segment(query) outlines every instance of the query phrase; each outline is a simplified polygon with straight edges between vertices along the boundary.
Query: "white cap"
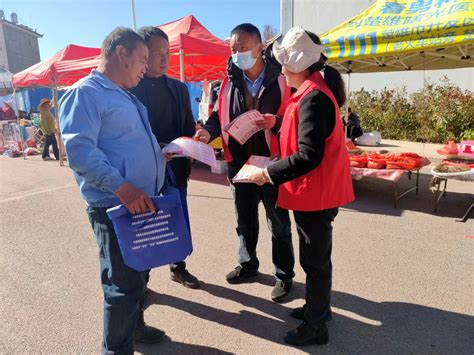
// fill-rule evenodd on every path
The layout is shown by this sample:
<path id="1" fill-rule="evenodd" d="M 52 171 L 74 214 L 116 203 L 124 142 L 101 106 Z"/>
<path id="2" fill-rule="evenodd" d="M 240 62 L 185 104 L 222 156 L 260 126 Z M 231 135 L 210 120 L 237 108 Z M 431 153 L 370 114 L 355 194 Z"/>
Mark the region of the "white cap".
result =
<path id="1" fill-rule="evenodd" d="M 295 73 L 301 72 L 320 60 L 321 55 L 323 52 L 323 46 L 315 43 L 313 41 L 303 28 L 297 25 L 289 30 L 282 40 L 275 41 L 273 44 L 273 54 L 277 61 L 288 70 Z"/>

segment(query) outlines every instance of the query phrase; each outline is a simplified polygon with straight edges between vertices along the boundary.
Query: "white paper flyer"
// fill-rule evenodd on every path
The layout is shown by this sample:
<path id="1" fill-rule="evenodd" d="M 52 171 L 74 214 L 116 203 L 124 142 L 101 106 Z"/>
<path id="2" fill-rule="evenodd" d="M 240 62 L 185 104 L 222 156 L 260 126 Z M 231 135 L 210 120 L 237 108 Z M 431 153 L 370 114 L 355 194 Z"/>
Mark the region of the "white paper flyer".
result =
<path id="1" fill-rule="evenodd" d="M 200 161 L 212 167 L 216 167 L 217 162 L 213 148 L 206 144 L 193 139 L 188 137 L 179 137 L 171 142 L 161 150 L 165 153 L 170 153 L 178 155 L 183 155 Z"/>
<path id="2" fill-rule="evenodd" d="M 263 116 L 259 111 L 255 110 L 251 110 L 240 115 L 233 120 L 222 129 L 227 133 L 240 144 L 242 145 L 252 136 L 259 131 L 263 129 L 256 124 L 257 121 L 263 118 Z"/>
<path id="3" fill-rule="evenodd" d="M 252 155 L 234 177 L 232 180 L 235 183 L 246 183 L 250 182 L 249 177 L 267 166 L 271 161 L 269 157 L 260 156 Z"/>

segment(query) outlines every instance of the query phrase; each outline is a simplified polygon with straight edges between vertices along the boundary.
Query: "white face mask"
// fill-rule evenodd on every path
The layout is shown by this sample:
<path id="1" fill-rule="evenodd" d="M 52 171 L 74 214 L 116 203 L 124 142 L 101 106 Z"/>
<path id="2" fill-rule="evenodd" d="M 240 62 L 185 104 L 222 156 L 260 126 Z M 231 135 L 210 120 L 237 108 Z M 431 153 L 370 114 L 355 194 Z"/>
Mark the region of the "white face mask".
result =
<path id="1" fill-rule="evenodd" d="M 284 66 L 288 70 L 294 73 L 298 73 L 303 71 L 320 60 L 321 54 L 323 51 L 323 46 L 314 43 L 302 27 L 298 26 L 290 29 L 283 39 L 273 43 L 273 53 L 278 62 Z"/>
<path id="2" fill-rule="evenodd" d="M 255 64 L 257 59 L 253 57 L 252 52 L 253 51 L 247 51 L 245 52 L 239 52 L 232 55 L 232 61 L 239 69 L 244 70 L 244 71 L 252 68 Z"/>

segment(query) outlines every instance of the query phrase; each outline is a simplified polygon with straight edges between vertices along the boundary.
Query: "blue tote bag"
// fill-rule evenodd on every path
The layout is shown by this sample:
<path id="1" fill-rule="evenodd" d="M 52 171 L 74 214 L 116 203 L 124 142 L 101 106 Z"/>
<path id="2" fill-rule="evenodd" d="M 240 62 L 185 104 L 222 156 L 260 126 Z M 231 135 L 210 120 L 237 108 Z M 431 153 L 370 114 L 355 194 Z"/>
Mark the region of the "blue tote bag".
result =
<path id="1" fill-rule="evenodd" d="M 162 196 L 151 197 L 157 212 L 148 211 L 141 214 L 131 215 L 126 207 L 122 205 L 107 210 L 107 214 L 112 221 L 117 237 L 122 256 L 126 265 L 138 271 L 143 271 L 181 261 L 192 253 L 192 244 L 188 221 L 184 213 L 182 203 L 182 197 L 179 190 L 171 184 L 172 180 L 168 174 Z"/>

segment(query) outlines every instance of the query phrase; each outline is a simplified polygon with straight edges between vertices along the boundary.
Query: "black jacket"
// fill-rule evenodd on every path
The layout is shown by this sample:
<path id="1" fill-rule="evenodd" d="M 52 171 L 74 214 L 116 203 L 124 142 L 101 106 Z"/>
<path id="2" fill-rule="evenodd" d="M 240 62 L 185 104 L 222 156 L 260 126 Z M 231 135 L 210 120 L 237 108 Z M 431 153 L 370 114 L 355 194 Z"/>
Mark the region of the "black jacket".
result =
<path id="1" fill-rule="evenodd" d="M 195 123 L 192 112 L 188 89 L 185 84 L 175 79 L 165 77 L 167 82 L 167 86 L 173 98 L 174 115 L 173 120 L 178 120 L 179 124 L 176 125 L 175 136 L 173 139 L 183 136 L 192 137 L 195 132 Z M 151 92 L 151 79 L 145 75 L 138 85 L 130 90 L 147 108 L 150 121 L 157 120 L 159 126 L 159 117 L 152 117 L 150 110 L 150 104 L 151 100 L 159 100 L 159 97 L 152 97 Z M 190 171 L 190 160 L 183 158 L 172 159 L 170 164 L 176 176 L 177 186 L 186 186 Z"/>
<path id="2" fill-rule="evenodd" d="M 174 99 L 174 103 L 176 110 L 175 118 L 180 121 L 179 129 L 176 133 L 176 138 L 183 136 L 193 137 L 195 130 L 195 123 L 192 112 L 188 89 L 185 84 L 175 79 L 166 76 L 168 87 Z M 130 92 L 134 94 L 148 109 L 149 119 L 154 119 L 150 116 L 149 105 L 150 100 L 159 100 L 159 98 L 154 98 L 149 95 L 150 84 L 150 79 L 146 75 L 135 88 L 130 89 Z"/>
<path id="3" fill-rule="evenodd" d="M 320 91 L 315 90 L 305 96 L 300 103 L 299 107 L 298 126 L 298 152 L 275 163 L 268 166 L 268 172 L 273 182 L 278 185 L 304 175 L 315 169 L 322 161 L 324 156 L 326 139 L 332 134 L 335 126 L 335 107 L 330 98 Z"/>
<path id="4" fill-rule="evenodd" d="M 281 67 L 274 62 L 269 60 L 266 63 L 263 82 L 254 102 L 255 108 L 262 113 L 267 113 L 276 114 L 281 104 L 281 93 L 278 78 L 281 73 Z M 229 176 L 234 176 L 252 154 L 255 155 L 270 156 L 270 152 L 265 139 L 264 131 L 262 130 L 253 136 L 242 146 L 230 136 L 228 147 L 233 157 L 233 161 L 229 165 Z M 229 85 L 232 85 L 229 108 L 229 117 L 231 121 L 239 115 L 249 110 L 245 102 L 245 84 L 243 71 L 238 68 L 229 60 L 227 69 L 229 81 Z M 221 129 L 217 107 L 211 114 L 204 127 L 211 135 L 211 140 L 217 137 L 221 134 Z M 274 128 L 277 132 L 278 127 Z"/>

